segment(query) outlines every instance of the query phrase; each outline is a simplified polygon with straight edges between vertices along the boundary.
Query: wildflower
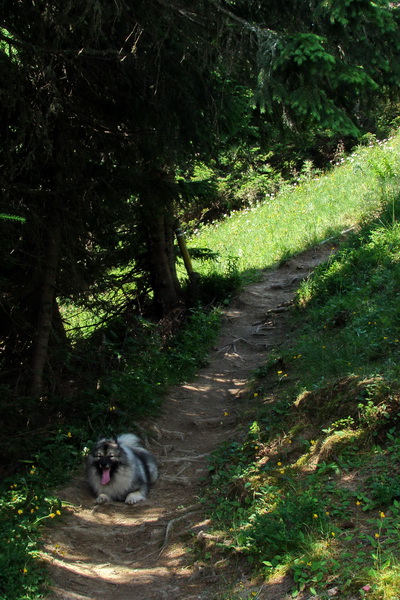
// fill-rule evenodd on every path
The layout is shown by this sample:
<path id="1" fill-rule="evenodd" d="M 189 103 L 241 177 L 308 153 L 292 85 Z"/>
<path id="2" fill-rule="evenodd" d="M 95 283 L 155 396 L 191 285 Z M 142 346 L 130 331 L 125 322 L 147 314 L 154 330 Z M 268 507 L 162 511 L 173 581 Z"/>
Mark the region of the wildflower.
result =
<path id="1" fill-rule="evenodd" d="M 22 571 L 24 575 L 25 574 L 28 572 L 28 569 L 24 567 Z"/>
<path id="2" fill-rule="evenodd" d="M 277 371 L 277 373 L 278 375 L 284 373 L 282 372 L 284 371 L 281 370 Z"/>
<path id="3" fill-rule="evenodd" d="M 314 519 L 318 519 L 318 514 L 314 513 L 313 516 Z"/>
<path id="4" fill-rule="evenodd" d="M 361 502 L 360 501 L 356 501 L 356 505 L 359 506 L 361 505 Z"/>
<path id="5" fill-rule="evenodd" d="M 109 412 L 112 412 L 116 410 L 116 406 L 112 405 L 114 406 L 110 406 L 109 408 Z"/>
<path id="6" fill-rule="evenodd" d="M 283 464 L 281 462 L 277 462 L 277 466 L 281 466 Z"/>
<path id="7" fill-rule="evenodd" d="M 67 435 L 68 438 L 71 438 L 72 437 L 72 433 L 70 432 L 68 432 Z"/>
<path id="8" fill-rule="evenodd" d="M 316 443 L 316 441 L 314 440 L 310 440 L 310 444 L 313 445 L 317 444 Z"/>
<path id="9" fill-rule="evenodd" d="M 222 414 L 224 414 L 224 416 L 229 416 L 229 412 L 226 411 Z"/>
<path id="10" fill-rule="evenodd" d="M 375 533 L 375 538 L 379 538 L 380 536 L 380 534 L 379 533 Z"/>
<path id="11" fill-rule="evenodd" d="M 35 509 L 33 508 L 31 508 L 30 511 L 31 514 L 35 512 Z"/>
<path id="12" fill-rule="evenodd" d="M 256 391 L 253 395 L 254 398 L 258 397 L 258 393 Z"/>
<path id="13" fill-rule="evenodd" d="M 334 537 L 335 537 L 336 533 L 335 535 L 335 532 L 331 532 L 331 536 Z"/>
<path id="14" fill-rule="evenodd" d="M 59 517 L 61 515 L 61 511 L 59 510 L 57 510 L 56 513 Z"/>
<path id="15" fill-rule="evenodd" d="M 23 510 L 21 509 L 20 509 L 16 512 L 20 515 L 23 514 Z"/>
<path id="16" fill-rule="evenodd" d="M 324 513 L 328 516 L 331 514 L 329 513 L 331 512 L 327 511 Z"/>
<path id="17" fill-rule="evenodd" d="M 384 516 L 386 516 L 384 512 L 380 512 L 380 518 L 382 518 L 382 519 L 386 517 Z"/>
<path id="18" fill-rule="evenodd" d="M 49 516 L 50 518 L 54 518 L 56 516 L 55 513 L 50 513 Z"/>

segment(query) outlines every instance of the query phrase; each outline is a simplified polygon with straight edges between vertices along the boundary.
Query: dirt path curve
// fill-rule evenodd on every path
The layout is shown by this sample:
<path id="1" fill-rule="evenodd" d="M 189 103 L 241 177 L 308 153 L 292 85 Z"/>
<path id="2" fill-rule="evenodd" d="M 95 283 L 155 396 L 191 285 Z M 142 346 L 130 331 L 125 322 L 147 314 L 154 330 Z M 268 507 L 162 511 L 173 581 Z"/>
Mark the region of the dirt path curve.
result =
<path id="1" fill-rule="evenodd" d="M 161 476 L 145 502 L 132 506 L 119 503 L 93 508 L 93 500 L 87 490 L 83 477 L 77 477 L 59 496 L 75 506 L 67 509 L 63 520 L 48 530 L 43 556 L 48 565 L 51 586 L 47 600 L 213 600 L 232 577 L 232 567 L 223 562 L 205 570 L 187 551 L 187 538 L 208 528 L 197 499 L 202 486 L 202 478 L 207 472 L 207 455 L 224 441 L 235 436 L 241 411 L 241 401 L 251 372 L 266 361 L 269 348 L 278 346 L 288 333 L 284 308 L 290 302 L 299 284 L 316 265 L 327 259 L 333 250 L 331 243 L 325 243 L 292 259 L 276 270 L 264 273 L 262 280 L 249 286 L 235 299 L 224 313 L 224 323 L 216 348 L 210 357 L 208 366 L 202 369 L 195 382 L 173 389 L 165 401 L 163 415 L 153 426 L 154 437 L 149 446 L 159 462 Z M 266 599 L 281 598 L 285 595 L 272 588 L 257 597 Z"/>

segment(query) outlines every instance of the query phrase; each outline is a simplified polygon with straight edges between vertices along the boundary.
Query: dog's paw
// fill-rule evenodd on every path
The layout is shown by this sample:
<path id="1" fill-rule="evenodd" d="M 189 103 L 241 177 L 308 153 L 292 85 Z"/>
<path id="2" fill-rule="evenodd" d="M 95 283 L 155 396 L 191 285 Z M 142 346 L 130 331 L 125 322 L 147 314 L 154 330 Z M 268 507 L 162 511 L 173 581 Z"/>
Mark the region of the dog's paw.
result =
<path id="1" fill-rule="evenodd" d="M 132 492 L 128 494 L 125 500 L 125 503 L 130 504 L 134 504 L 140 501 L 142 501 L 146 499 L 141 493 L 137 491 L 138 492 Z"/>
<path id="2" fill-rule="evenodd" d="M 110 500 L 110 499 L 107 494 L 100 494 L 96 499 L 96 503 L 99 504 L 104 504 L 109 502 Z"/>

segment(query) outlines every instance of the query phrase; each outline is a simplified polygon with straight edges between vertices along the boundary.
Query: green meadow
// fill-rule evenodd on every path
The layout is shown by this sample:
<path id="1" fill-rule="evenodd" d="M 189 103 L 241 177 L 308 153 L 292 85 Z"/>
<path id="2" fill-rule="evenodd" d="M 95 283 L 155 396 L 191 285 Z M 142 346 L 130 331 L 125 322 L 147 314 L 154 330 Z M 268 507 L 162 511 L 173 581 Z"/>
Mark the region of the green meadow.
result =
<path id="1" fill-rule="evenodd" d="M 260 204 L 232 214 L 222 221 L 212 223 L 200 229 L 189 242 L 192 247 L 209 248 L 218 255 L 218 261 L 205 264 L 194 261 L 195 269 L 202 273 L 213 271 L 224 273 L 234 264 L 241 273 L 270 267 L 289 256 L 330 237 L 337 238 L 343 231 L 369 219 L 396 198 L 400 168 L 399 160 L 400 136 L 396 135 L 386 142 L 372 142 L 367 146 L 361 146 L 349 156 L 339 156 L 335 164 L 323 174 L 315 173 L 311 163 L 307 163 L 293 184 L 284 186 L 278 194 L 269 196 Z"/>

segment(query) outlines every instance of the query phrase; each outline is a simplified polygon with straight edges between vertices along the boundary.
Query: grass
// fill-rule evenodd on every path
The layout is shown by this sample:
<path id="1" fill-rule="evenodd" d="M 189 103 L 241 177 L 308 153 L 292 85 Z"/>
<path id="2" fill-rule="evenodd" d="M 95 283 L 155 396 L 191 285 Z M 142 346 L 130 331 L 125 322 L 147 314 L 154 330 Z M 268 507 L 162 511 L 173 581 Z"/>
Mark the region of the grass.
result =
<path id="1" fill-rule="evenodd" d="M 340 236 L 341 232 L 368 218 L 380 210 L 382 206 L 390 204 L 396 196 L 400 174 L 400 136 L 396 135 L 387 142 L 373 143 L 366 147 L 360 147 L 349 157 L 342 157 L 326 174 L 313 176 L 309 167 L 294 185 L 283 187 L 277 195 L 270 195 L 263 203 L 243 211 L 235 212 L 223 221 L 214 223 L 200 229 L 189 242 L 191 247 L 207 247 L 220 256 L 217 263 L 211 261 L 201 262 L 194 260 L 194 269 L 206 276 L 211 272 L 225 273 L 234 264 L 246 281 L 256 270 L 271 267 L 288 257 L 327 238 Z"/>
<path id="2" fill-rule="evenodd" d="M 367 165 L 372 165 L 379 184 L 374 210 L 368 206 L 370 216 L 328 263 L 318 268 L 299 290 L 292 311 L 290 340 L 270 354 L 267 363 L 254 374 L 252 394 L 243 408 L 245 425 L 234 442 L 228 443 L 216 452 L 210 465 L 212 484 L 205 499 L 218 542 L 210 542 L 206 550 L 213 561 L 228 557 L 233 561 L 247 561 L 255 576 L 247 592 L 238 583 L 222 596 L 226 599 L 262 597 L 263 582 L 287 575 L 292 583 L 291 596 L 302 597 L 384 600 L 399 599 L 400 559 L 400 372 L 400 315 L 398 305 L 400 294 L 400 226 L 396 219 L 400 209 L 399 193 L 394 185 L 397 178 L 388 167 L 389 185 L 378 167 L 379 145 L 370 156 L 369 150 L 362 150 L 364 165 L 357 167 L 365 173 Z M 344 175 L 353 163 L 349 159 L 339 170 Z M 383 149 L 384 167 L 389 162 Z"/>
<path id="3" fill-rule="evenodd" d="M 213 482 L 220 492 L 210 492 L 213 520 L 225 539 L 218 550 L 243 557 L 266 576 L 287 571 L 293 578 L 293 595 L 302 589 L 315 590 L 323 598 L 334 585 L 345 593 L 368 594 L 369 599 L 392 598 L 399 575 L 397 532 L 400 522 L 396 476 L 400 454 L 397 431 L 398 394 L 397 390 L 399 337 L 397 329 L 398 259 L 397 195 L 399 136 L 386 143 L 363 148 L 324 175 L 313 176 L 309 164 L 294 187 L 287 188 L 264 203 L 201 230 L 190 243 L 219 253 L 218 261 L 195 261 L 195 269 L 203 274 L 203 299 L 229 294 L 235 286 L 301 250 L 382 212 L 382 206 L 390 207 L 384 227 L 366 227 L 340 255 L 301 289 L 293 322 L 298 334 L 291 347 L 278 350 L 257 376 L 248 414 L 249 426 L 240 440 L 223 447 L 216 455 L 212 469 Z M 92 441 L 93 432 L 116 433 L 132 422 L 156 415 L 167 387 L 192 378 L 206 356 L 218 330 L 219 312 L 195 309 L 184 328 L 166 347 L 161 332 L 145 322 L 130 324 L 133 334 L 126 338 L 126 323 L 112 322 L 93 352 L 90 340 L 75 340 L 75 354 L 88 380 L 79 381 L 79 393 L 67 398 L 41 398 L 40 411 L 33 412 L 28 398 L 13 403 L 4 388 L 1 401 L 4 421 L 11 432 L 21 432 L 6 449 L 15 470 L 0 483 L 0 529 L 3 542 L 0 552 L 0 600 L 38 600 L 43 597 L 44 576 L 39 559 L 41 526 L 62 519 L 62 505 L 48 492 L 65 479 L 67 473 L 81 463 L 85 447 Z M 36 435 L 25 435 L 24 404 L 32 417 L 31 430 L 39 418 Z M 49 415 L 48 424 L 38 426 L 42 414 Z"/>

